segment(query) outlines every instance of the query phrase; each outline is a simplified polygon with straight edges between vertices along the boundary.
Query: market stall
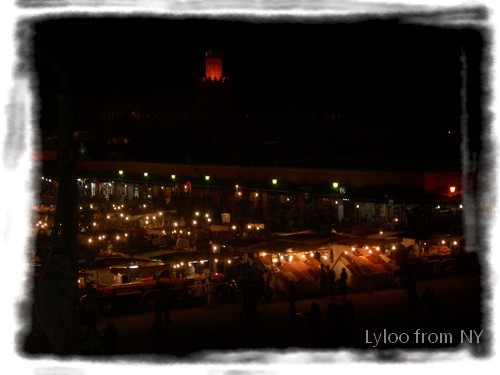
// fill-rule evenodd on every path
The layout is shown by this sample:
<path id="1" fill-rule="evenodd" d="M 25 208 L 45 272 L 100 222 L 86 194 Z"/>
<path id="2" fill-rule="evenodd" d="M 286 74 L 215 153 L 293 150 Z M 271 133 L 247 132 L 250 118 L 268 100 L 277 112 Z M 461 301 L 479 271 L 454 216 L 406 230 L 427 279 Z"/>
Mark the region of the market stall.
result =
<path id="1" fill-rule="evenodd" d="M 395 285 L 394 273 L 398 268 L 395 262 L 381 252 L 379 247 L 375 246 L 371 246 L 359 247 L 353 246 L 348 249 L 346 245 L 332 266 L 338 276 L 344 267 L 348 275 L 347 284 L 350 288 L 357 290 L 372 290 L 388 288 Z"/>

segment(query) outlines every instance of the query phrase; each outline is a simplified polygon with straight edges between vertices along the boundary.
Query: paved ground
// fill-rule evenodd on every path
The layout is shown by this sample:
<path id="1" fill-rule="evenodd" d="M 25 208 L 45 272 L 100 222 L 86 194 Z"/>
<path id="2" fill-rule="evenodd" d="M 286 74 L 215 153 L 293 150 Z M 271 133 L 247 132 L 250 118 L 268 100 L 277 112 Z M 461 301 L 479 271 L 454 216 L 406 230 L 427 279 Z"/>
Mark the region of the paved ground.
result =
<path id="1" fill-rule="evenodd" d="M 204 307 L 171 310 L 171 322 L 162 333 L 153 329 L 154 319 L 152 312 L 116 317 L 111 318 L 118 330 L 117 353 L 126 355 L 152 353 L 172 356 L 176 359 L 191 360 L 185 355 L 203 349 L 220 350 L 228 354 L 238 349 L 249 349 L 256 348 L 261 350 L 324 347 L 332 350 L 340 345 L 371 351 L 384 348 L 400 348 L 407 349 L 413 347 L 437 350 L 443 347 L 455 348 L 460 341 L 471 337 L 470 333 L 485 331 L 473 349 L 482 354 L 487 351 L 488 327 L 480 324 L 482 308 L 487 309 L 482 300 L 480 278 L 473 276 L 451 276 L 446 278 L 420 281 L 416 284 L 419 298 L 418 322 L 412 322 L 406 291 L 402 289 L 381 290 L 370 293 L 351 293 L 347 299 L 352 302 L 355 309 L 352 319 L 340 316 L 344 302 L 337 297 L 337 314 L 331 321 L 326 314 L 331 300 L 319 298 L 298 300 L 297 311 L 303 313 L 303 320 L 291 321 L 287 302 L 277 301 L 258 305 L 259 319 L 247 319 L 241 315 L 242 307 L 239 303 L 220 304 L 213 308 Z M 431 288 L 439 300 L 441 308 L 440 321 L 434 325 L 421 298 L 426 287 Z M 319 303 L 321 314 L 317 331 L 308 324 L 307 315 L 314 300 Z M 426 335 L 414 333 L 419 327 Z M 462 331 L 469 335 L 465 338 Z"/>

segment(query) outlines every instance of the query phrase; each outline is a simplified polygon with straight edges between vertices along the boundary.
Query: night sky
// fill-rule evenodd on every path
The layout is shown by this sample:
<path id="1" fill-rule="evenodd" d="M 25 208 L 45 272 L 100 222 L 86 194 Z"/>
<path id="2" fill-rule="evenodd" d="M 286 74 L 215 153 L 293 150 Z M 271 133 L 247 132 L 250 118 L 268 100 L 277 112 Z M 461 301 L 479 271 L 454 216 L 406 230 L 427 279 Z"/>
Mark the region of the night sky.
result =
<path id="1" fill-rule="evenodd" d="M 377 160 L 376 156 L 381 155 L 386 167 L 391 164 L 390 156 L 396 153 L 409 161 L 423 159 L 421 167 L 431 161 L 439 168 L 459 168 L 461 133 L 461 52 L 466 52 L 469 71 L 467 89 L 469 124 L 469 136 L 472 140 L 471 147 L 478 149 L 481 130 L 484 83 L 480 71 L 486 47 L 484 33 L 472 26 L 455 27 L 411 22 L 406 18 L 353 20 L 323 19 L 313 21 L 309 19 L 167 18 L 88 18 L 46 19 L 33 23 L 34 71 L 41 85 L 34 93 L 40 96 L 42 123 L 47 129 L 52 125 L 42 119 L 50 111 L 52 98 L 59 89 L 57 78 L 40 53 L 56 62 L 68 80 L 76 105 L 97 105 L 116 102 L 153 101 L 169 103 L 192 100 L 197 78 L 204 76 L 204 52 L 210 49 L 218 51 L 223 57 L 223 72 L 232 81 L 235 118 L 253 118 L 252 127 L 275 128 L 266 140 L 259 131 L 259 139 L 245 139 L 245 152 L 249 152 L 249 142 L 259 145 L 268 140 L 278 139 L 297 149 L 303 142 L 314 146 L 307 149 L 309 163 L 314 163 L 314 150 L 336 147 L 342 154 L 336 161 L 354 158 Z M 311 113 L 341 113 L 342 123 L 324 124 L 320 127 L 306 122 Z M 273 119 L 283 113 L 293 113 L 302 120 L 298 125 L 260 120 L 271 114 Z M 318 160 L 324 160 L 324 152 L 318 154 Z M 335 162 L 329 166 L 339 167 Z"/>

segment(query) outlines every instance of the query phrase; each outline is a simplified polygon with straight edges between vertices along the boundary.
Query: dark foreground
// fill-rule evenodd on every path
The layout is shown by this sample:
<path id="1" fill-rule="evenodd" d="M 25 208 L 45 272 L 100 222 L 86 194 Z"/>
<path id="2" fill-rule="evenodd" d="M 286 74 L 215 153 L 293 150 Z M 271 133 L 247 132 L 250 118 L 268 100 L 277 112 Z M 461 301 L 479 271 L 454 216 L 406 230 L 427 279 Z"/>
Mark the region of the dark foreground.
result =
<path id="1" fill-rule="evenodd" d="M 338 295 L 334 301 L 330 298 L 299 299 L 296 304 L 298 313 L 295 319 L 291 319 L 288 303 L 283 301 L 259 302 L 258 307 L 259 316 L 255 318 L 244 317 L 241 303 L 228 303 L 209 308 L 171 309 L 171 321 L 162 331 L 154 327 L 154 316 L 152 312 L 110 318 L 118 330 L 114 355 L 161 354 L 160 358 L 179 361 L 191 361 L 203 358 L 191 354 L 218 351 L 220 358 L 239 349 L 285 352 L 286 349 L 307 350 L 337 350 L 345 348 L 354 348 L 384 356 L 388 351 L 383 349 L 424 350 L 430 353 L 452 349 L 463 348 L 462 343 L 467 344 L 471 353 L 479 356 L 488 355 L 491 338 L 487 321 L 482 321 L 482 316 L 488 313 L 489 306 L 487 297 L 482 297 L 482 284 L 477 276 L 466 275 L 418 281 L 416 286 L 418 298 L 417 305 L 412 315 L 405 288 L 375 291 L 368 293 L 351 292 L 347 297 L 354 307 L 354 312 L 344 309 L 348 304 Z M 437 309 L 429 309 L 423 298 L 425 288 L 430 288 L 438 299 Z M 318 303 L 320 312 L 319 318 L 311 319 L 311 305 L 314 301 Z M 335 308 L 330 314 L 332 301 L 336 303 Z"/>

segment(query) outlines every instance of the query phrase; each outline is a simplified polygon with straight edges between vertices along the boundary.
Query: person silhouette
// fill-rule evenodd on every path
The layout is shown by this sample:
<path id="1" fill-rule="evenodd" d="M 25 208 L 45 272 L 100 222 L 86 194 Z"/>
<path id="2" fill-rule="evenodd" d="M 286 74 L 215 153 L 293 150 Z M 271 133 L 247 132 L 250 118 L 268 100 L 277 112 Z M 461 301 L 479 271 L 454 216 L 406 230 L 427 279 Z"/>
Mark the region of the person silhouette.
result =
<path id="1" fill-rule="evenodd" d="M 342 295 L 344 300 L 346 299 L 347 289 L 347 282 L 348 276 L 345 268 L 342 268 L 342 269 L 339 280 L 338 279 L 339 285 L 339 290 Z"/>

